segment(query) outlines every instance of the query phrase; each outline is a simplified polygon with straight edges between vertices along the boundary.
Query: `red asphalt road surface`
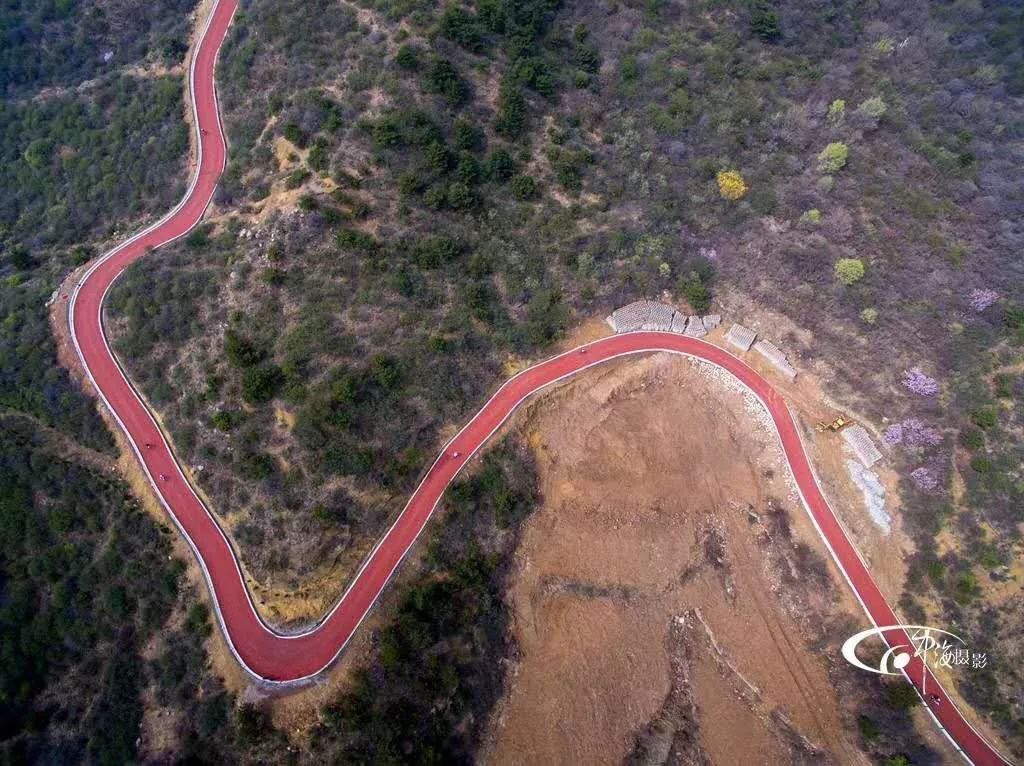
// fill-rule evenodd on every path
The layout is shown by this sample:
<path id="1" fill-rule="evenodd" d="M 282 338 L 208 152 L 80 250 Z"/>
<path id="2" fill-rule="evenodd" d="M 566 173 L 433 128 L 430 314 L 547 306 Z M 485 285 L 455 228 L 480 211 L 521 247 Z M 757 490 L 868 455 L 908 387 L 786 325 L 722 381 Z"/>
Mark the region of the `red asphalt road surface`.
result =
<path id="1" fill-rule="evenodd" d="M 759 397 L 771 414 L 806 507 L 836 561 L 875 625 L 886 626 L 899 623 L 820 491 L 794 421 L 781 395 L 756 371 L 721 348 L 694 338 L 660 332 L 638 332 L 609 337 L 535 365 L 507 381 L 438 457 L 392 528 L 383 536 L 335 608 L 316 627 L 302 634 L 280 635 L 264 624 L 254 609 L 233 549 L 219 525 L 188 484 L 154 419 L 133 388 L 106 343 L 101 314 L 105 292 L 126 267 L 152 249 L 187 234 L 203 217 L 225 164 L 225 143 L 219 118 L 214 82 L 216 57 L 237 5 L 237 0 L 220 0 L 213 12 L 192 64 L 191 88 L 201 147 L 198 173 L 183 202 L 162 221 L 103 256 L 76 287 L 69 310 L 73 339 L 85 366 L 102 397 L 126 433 L 163 504 L 193 548 L 208 580 L 221 625 L 238 660 L 254 677 L 276 683 L 296 682 L 315 675 L 330 665 L 344 647 L 427 522 L 450 482 L 522 401 L 552 383 L 588 367 L 626 355 L 663 351 L 679 353 L 706 360 L 730 372 Z M 904 672 L 924 696 L 931 713 L 968 758 L 979 765 L 1007 763 L 964 719 L 921 660 L 914 659 Z M 904 631 L 892 631 L 885 635 L 890 645 L 913 646 Z"/>

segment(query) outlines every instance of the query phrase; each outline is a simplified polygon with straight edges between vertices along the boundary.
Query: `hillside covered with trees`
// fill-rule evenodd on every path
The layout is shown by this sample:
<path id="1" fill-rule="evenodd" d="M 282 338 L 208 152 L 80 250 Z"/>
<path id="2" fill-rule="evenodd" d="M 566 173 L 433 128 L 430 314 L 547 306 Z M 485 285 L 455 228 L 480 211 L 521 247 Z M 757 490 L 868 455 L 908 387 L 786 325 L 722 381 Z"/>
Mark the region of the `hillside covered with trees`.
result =
<path id="1" fill-rule="evenodd" d="M 113 471 L 114 443 L 93 405 L 58 364 L 45 306 L 63 276 L 129 229 L 170 205 L 183 188 L 188 147 L 181 76 L 143 72 L 148 66 L 182 65 L 192 3 L 151 2 L 126 17 L 124 6 L 87 2 L 7 3 L 0 12 L 0 186 L 0 404 L 0 760 L 4 763 L 124 763 L 137 761 L 142 731 L 156 719 L 173 730 L 169 758 L 226 763 L 243 750 L 246 713 L 237 713 L 233 698 L 210 672 L 204 642 L 213 629 L 207 608 L 184 578 L 185 562 L 172 556 L 171 529 L 142 511 Z"/>
<path id="2" fill-rule="evenodd" d="M 130 269 L 109 295 L 107 319 L 117 351 L 164 421 L 216 510 L 222 512 L 250 572 L 267 585 L 291 589 L 319 576 L 340 584 L 401 507 L 448 425 L 464 421 L 517 361 L 541 357 L 578 322 L 637 298 L 663 296 L 701 312 L 722 298 L 751 300 L 804 330 L 779 340 L 796 359 L 829 359 L 839 399 L 881 424 L 902 476 L 902 520 L 916 546 L 900 610 L 954 627 L 991 661 L 962 679 L 961 691 L 1022 756 L 1024 679 L 1019 662 L 1024 596 L 990 600 L 986 592 L 1020 560 L 1024 499 L 1024 281 L 1021 168 L 1024 157 L 1024 12 L 1018 3 L 736 0 L 634 2 L 362 0 L 245 0 L 218 62 L 218 86 L 231 155 L 209 224 Z M 325 709 L 300 753 L 254 706 L 240 704 L 211 672 L 203 643 L 214 626 L 170 554 L 169 532 L 137 508 L 123 484 L 99 467 L 115 450 L 93 406 L 58 366 L 44 303 L 67 272 L 172 204 L 184 187 L 188 145 L 179 64 L 186 50 L 191 2 L 160 1 L 126 14 L 124 4 L 63 0 L 5 6 L 0 71 L 0 280 L 0 646 L 3 650 L 0 750 L 5 760 L 122 762 L 134 759 L 148 716 L 164 715 L 175 733 L 161 758 L 215 761 L 469 761 L 503 679 L 495 669 L 508 651 L 502 586 L 517 527 L 537 499 L 528 453 L 512 439 L 451 491 L 417 585 L 402 584 L 363 674 Z M 865 747 L 881 760 L 899 757 L 899 742 L 862 722 Z M 895 691 L 888 707 L 903 712 L 915 702 Z M 394 728 L 400 716 L 419 728 Z"/>
<path id="3" fill-rule="evenodd" d="M 510 358 L 537 357 L 573 323 L 636 298 L 669 294 L 701 311 L 718 291 L 779 312 L 808 333 L 781 339 L 795 357 L 830 361 L 837 395 L 877 421 L 897 425 L 890 448 L 904 477 L 903 516 L 918 547 L 902 606 L 909 617 L 930 614 L 960 627 L 993 657 L 1021 628 L 1021 600 L 988 604 L 978 584 L 1001 574 L 1020 554 L 1022 337 L 1021 194 L 1015 175 L 1023 150 L 1021 9 L 1011 4 L 917 3 L 616 3 L 480 2 L 437 6 L 427 3 L 321 4 L 314 32 L 301 25 L 309 4 L 252 2 L 235 28 L 224 52 L 221 85 L 232 158 L 218 197 L 218 221 L 164 258 L 140 263 L 110 298 L 119 350 L 167 422 L 216 507 L 232 508 L 232 527 L 243 555 L 261 581 L 290 588 L 329 567 L 341 580 L 402 504 L 445 424 L 458 422 L 475 409 Z M 1012 662 L 970 675 L 963 690 L 1010 737 L 1020 736 L 1021 711 L 1006 702 L 1024 682 Z M 956 542 L 941 548 L 934 541 L 946 530 Z M 349 552 L 325 564 L 324 550 Z"/>

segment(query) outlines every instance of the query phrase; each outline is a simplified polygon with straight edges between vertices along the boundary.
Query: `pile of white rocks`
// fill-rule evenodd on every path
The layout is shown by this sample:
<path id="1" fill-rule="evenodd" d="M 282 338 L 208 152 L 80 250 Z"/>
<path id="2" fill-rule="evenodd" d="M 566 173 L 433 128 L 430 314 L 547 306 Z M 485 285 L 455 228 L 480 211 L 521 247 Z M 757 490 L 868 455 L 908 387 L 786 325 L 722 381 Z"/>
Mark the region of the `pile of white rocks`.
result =
<path id="1" fill-rule="evenodd" d="M 730 327 L 725 336 L 726 342 L 733 347 L 744 352 L 752 349 L 764 358 L 789 380 L 794 380 L 797 375 L 797 371 L 789 361 L 786 355 L 780 348 L 770 341 L 766 340 L 757 340 L 757 332 L 740 324 L 735 324 Z"/>
<path id="2" fill-rule="evenodd" d="M 621 333 L 640 331 L 654 331 L 673 332 L 700 338 L 721 323 L 721 315 L 685 315 L 677 311 L 671 306 L 655 301 L 639 300 L 615 310 L 605 319 L 614 332 Z"/>

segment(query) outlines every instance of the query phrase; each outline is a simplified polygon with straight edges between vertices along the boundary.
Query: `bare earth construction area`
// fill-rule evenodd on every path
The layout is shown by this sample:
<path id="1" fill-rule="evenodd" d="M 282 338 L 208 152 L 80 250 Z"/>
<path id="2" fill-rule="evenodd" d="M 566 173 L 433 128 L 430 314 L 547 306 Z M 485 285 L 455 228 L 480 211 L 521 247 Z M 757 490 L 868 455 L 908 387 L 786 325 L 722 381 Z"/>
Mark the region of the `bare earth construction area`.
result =
<path id="1" fill-rule="evenodd" d="M 858 746 L 853 704 L 864 690 L 853 689 L 845 670 L 827 664 L 832 642 L 842 637 L 859 609 L 818 550 L 819 540 L 795 497 L 775 435 L 764 427 L 760 407 L 709 365 L 663 354 L 595 370 L 537 401 L 523 427 L 536 453 L 544 503 L 526 523 L 508 593 L 519 655 L 509 673 L 508 689 L 491 722 L 488 760 L 495 763 L 640 763 L 868 762 Z"/>

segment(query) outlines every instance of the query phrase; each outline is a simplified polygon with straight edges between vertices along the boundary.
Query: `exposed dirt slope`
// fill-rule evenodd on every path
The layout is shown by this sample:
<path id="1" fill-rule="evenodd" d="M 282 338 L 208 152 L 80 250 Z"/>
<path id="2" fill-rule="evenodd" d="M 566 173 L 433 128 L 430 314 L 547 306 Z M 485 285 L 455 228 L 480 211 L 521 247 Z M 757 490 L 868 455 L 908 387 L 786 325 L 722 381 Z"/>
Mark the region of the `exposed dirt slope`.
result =
<path id="1" fill-rule="evenodd" d="M 689 361 L 658 355 L 634 363 L 614 365 L 563 387 L 534 404 L 527 428 L 537 453 L 544 504 L 526 525 L 509 594 L 520 652 L 504 703 L 495 714 L 487 759 L 494 763 L 638 763 L 868 762 L 859 748 L 852 714 L 842 706 L 826 657 L 838 654 L 807 646 L 841 636 L 858 610 L 821 554 L 816 534 L 793 497 L 774 437 L 762 425 L 755 407 L 718 375 Z"/>

